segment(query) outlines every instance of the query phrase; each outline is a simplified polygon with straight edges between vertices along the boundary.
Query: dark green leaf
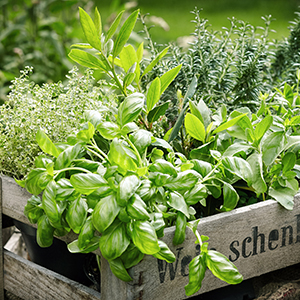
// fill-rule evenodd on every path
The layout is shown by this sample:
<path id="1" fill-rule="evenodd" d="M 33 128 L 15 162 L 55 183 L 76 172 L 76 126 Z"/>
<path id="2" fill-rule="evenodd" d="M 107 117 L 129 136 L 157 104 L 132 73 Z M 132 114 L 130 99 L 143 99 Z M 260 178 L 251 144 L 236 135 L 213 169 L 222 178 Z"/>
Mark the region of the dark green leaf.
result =
<path id="1" fill-rule="evenodd" d="M 68 250 L 72 253 L 89 253 L 94 251 L 98 249 L 99 245 L 99 243 L 100 237 L 96 236 L 94 236 L 91 240 L 86 246 L 84 249 L 80 249 L 78 245 L 78 240 L 75 240 L 69 244 L 68 245 Z"/>
<path id="2" fill-rule="evenodd" d="M 131 175 L 123 178 L 119 184 L 117 191 L 117 200 L 118 204 L 122 206 L 126 206 L 127 205 L 127 201 L 133 196 L 135 192 L 138 188 L 140 184 L 140 182 L 139 178 L 135 175 Z"/>
<path id="3" fill-rule="evenodd" d="M 239 196 L 235 189 L 234 189 L 232 185 L 226 182 L 223 182 L 223 204 L 221 208 L 224 211 L 229 211 L 235 208 L 239 200 Z"/>
<path id="4" fill-rule="evenodd" d="M 175 255 L 174 254 L 164 242 L 160 240 L 158 240 L 159 248 L 160 246 L 160 251 L 152 255 L 158 259 L 167 261 L 169 263 L 173 263 L 176 259 Z"/>
<path id="5" fill-rule="evenodd" d="M 169 206 L 170 206 L 176 210 L 181 212 L 188 218 L 190 217 L 189 212 L 189 210 L 184 198 L 183 197 L 182 195 L 177 192 L 171 192 L 169 196 L 169 198 L 167 202 Z"/>
<path id="6" fill-rule="evenodd" d="M 187 219 L 185 215 L 179 211 L 180 212 L 177 212 L 176 226 L 175 233 L 173 239 L 173 243 L 174 245 L 178 245 L 184 242 L 186 235 L 186 231 Z"/>
<path id="7" fill-rule="evenodd" d="M 78 240 L 78 247 L 82 250 L 86 248 L 89 245 L 93 238 L 94 236 L 95 228 L 93 225 L 92 218 L 91 216 L 87 218 L 81 229 L 79 233 Z"/>
<path id="8" fill-rule="evenodd" d="M 40 197 L 36 196 L 33 195 L 27 202 L 26 207 L 25 205 L 24 212 L 25 216 L 29 219 L 29 221 L 33 224 L 37 223 L 39 219 L 44 213 L 43 209 L 41 207 L 41 202 L 42 204 Z"/>
<path id="9" fill-rule="evenodd" d="M 123 281 L 128 282 L 132 280 L 132 279 L 128 273 L 121 259 L 122 258 L 117 258 L 113 260 L 109 260 L 110 268 L 112 272 L 115 276 Z"/>
<path id="10" fill-rule="evenodd" d="M 116 198 L 114 194 L 112 194 L 100 200 L 96 206 L 92 214 L 92 217 L 93 223 L 96 229 L 101 233 L 103 233 L 113 222 L 118 214 L 120 210 L 120 208 L 116 201 Z"/>
<path id="11" fill-rule="evenodd" d="M 39 219 L 38 221 L 37 228 L 37 233 L 36 237 L 38 245 L 41 247 L 48 247 L 52 245 L 53 241 L 53 234 L 55 230 L 55 228 L 51 226 L 51 225 L 47 216 L 46 215 L 42 215 Z"/>
<path id="12" fill-rule="evenodd" d="M 79 198 L 75 200 L 74 200 L 69 206 L 67 210 L 66 217 L 66 219 L 70 227 L 75 233 L 79 234 L 80 231 L 86 220 L 88 207 L 86 202 L 83 198 Z"/>
<path id="13" fill-rule="evenodd" d="M 149 220 L 150 218 L 150 216 L 147 210 L 147 206 L 143 200 L 136 194 L 129 199 L 127 206 L 127 209 L 128 215 L 134 219 L 139 220 Z"/>
<path id="14" fill-rule="evenodd" d="M 144 255 L 135 245 L 131 243 L 126 250 L 120 257 L 123 263 L 125 268 L 128 269 L 136 265 L 143 259 Z"/>
<path id="15" fill-rule="evenodd" d="M 100 247 L 101 253 L 105 259 L 109 260 L 113 260 L 117 258 L 122 255 L 130 243 L 130 241 L 127 235 L 126 231 L 125 224 L 117 219 L 103 232 L 99 243 Z"/>
<path id="16" fill-rule="evenodd" d="M 166 101 L 166 102 L 162 104 L 157 106 L 150 111 L 147 116 L 149 123 L 152 123 L 158 120 L 161 116 L 165 115 L 165 113 L 169 107 L 170 101 Z"/>

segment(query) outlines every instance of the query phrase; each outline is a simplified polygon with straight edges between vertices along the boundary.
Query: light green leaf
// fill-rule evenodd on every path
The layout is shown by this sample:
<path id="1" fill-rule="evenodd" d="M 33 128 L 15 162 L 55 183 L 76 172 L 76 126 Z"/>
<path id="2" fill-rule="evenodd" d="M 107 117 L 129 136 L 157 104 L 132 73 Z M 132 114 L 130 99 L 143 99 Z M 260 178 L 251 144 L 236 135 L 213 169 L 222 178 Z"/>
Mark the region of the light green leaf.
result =
<path id="1" fill-rule="evenodd" d="M 138 62 L 137 55 L 135 50 L 131 44 L 124 46 L 123 48 L 119 55 L 119 57 L 121 61 L 122 66 L 125 72 L 127 73 L 130 68 L 136 63 Z"/>
<path id="2" fill-rule="evenodd" d="M 75 240 L 69 244 L 68 245 L 68 250 L 72 253 L 89 253 L 94 251 L 98 249 L 99 245 L 99 243 L 100 237 L 96 236 L 94 236 L 91 240 L 85 247 L 84 249 L 80 249 L 78 244 L 78 240 Z"/>
<path id="3" fill-rule="evenodd" d="M 130 36 L 131 33 L 135 25 L 139 12 L 139 10 L 136 10 L 128 17 L 121 28 L 119 33 L 116 39 L 114 44 L 113 55 L 114 58 L 117 57 L 125 45 Z"/>
<path id="4" fill-rule="evenodd" d="M 187 133 L 193 137 L 194 138 L 204 143 L 205 141 L 206 134 L 204 125 L 203 124 L 197 117 L 189 113 L 187 113 L 185 118 L 185 122 L 184 122 Z"/>
<path id="5" fill-rule="evenodd" d="M 212 134 L 215 134 L 227 129 L 231 127 L 241 120 L 241 119 L 247 115 L 246 113 L 244 114 L 242 114 L 222 124 L 214 130 Z"/>
<path id="6" fill-rule="evenodd" d="M 80 21 L 85 36 L 89 44 L 99 51 L 101 50 L 101 43 L 99 37 L 98 32 L 96 28 L 94 23 L 91 18 L 83 9 L 79 7 Z M 100 25 L 98 24 L 97 24 L 98 26 Z M 99 31 L 99 26 L 98 29 Z"/>
<path id="7" fill-rule="evenodd" d="M 42 150 L 42 151 L 55 157 L 59 157 L 58 156 L 60 153 L 59 149 L 57 148 L 56 147 L 50 139 L 42 129 L 38 129 L 36 136 L 36 139 L 39 146 Z"/>
<path id="8" fill-rule="evenodd" d="M 270 115 L 268 115 L 257 124 L 254 132 L 255 138 L 259 143 L 260 141 L 264 135 L 268 130 L 272 124 L 273 122 L 273 117 Z"/>
<path id="9" fill-rule="evenodd" d="M 83 198 L 79 197 L 79 198 L 73 201 L 72 201 L 67 210 L 66 217 L 66 219 L 71 229 L 78 235 L 80 231 L 86 220 L 87 216 L 88 207 L 86 202 Z"/>
<path id="10" fill-rule="evenodd" d="M 82 66 L 94 69 L 98 69 L 102 71 L 106 71 L 107 69 L 104 63 L 100 60 L 91 54 L 82 50 L 76 49 L 72 49 L 69 54 L 69 57 Z"/>
<path id="11" fill-rule="evenodd" d="M 177 75 L 179 72 L 182 66 L 183 65 L 180 65 L 168 71 L 160 77 L 161 85 L 161 95 L 164 92 Z"/>
<path id="12" fill-rule="evenodd" d="M 121 11 L 117 16 L 115 19 L 107 32 L 105 40 L 105 42 L 112 38 L 112 37 L 116 31 L 119 24 L 121 20 L 122 16 L 124 12 L 125 11 Z"/>
<path id="13" fill-rule="evenodd" d="M 95 11 L 95 20 L 94 22 L 98 37 L 100 38 L 102 34 L 102 27 L 101 16 L 96 6 Z"/>
<path id="14" fill-rule="evenodd" d="M 147 103 L 147 112 L 150 112 L 158 101 L 159 101 L 161 93 L 161 82 L 159 78 L 157 76 L 151 83 L 148 89 L 147 96 L 146 105 Z"/>
<path id="15" fill-rule="evenodd" d="M 117 200 L 118 204 L 122 206 L 126 206 L 129 199 L 133 196 L 135 192 L 138 188 L 140 184 L 140 182 L 139 178 L 135 175 L 131 175 L 123 178 L 119 184 L 117 191 Z"/>
<path id="16" fill-rule="evenodd" d="M 97 129 L 100 133 L 105 139 L 111 140 L 117 137 L 119 137 L 121 136 L 121 132 L 120 128 L 117 124 L 110 122 L 102 122 L 104 123 L 100 123 L 97 127 Z"/>
<path id="17" fill-rule="evenodd" d="M 221 208 L 221 210 L 225 211 L 229 211 L 235 208 L 239 200 L 239 196 L 238 194 L 231 184 L 227 183 L 228 182 L 223 182 L 223 204 Z"/>
<path id="18" fill-rule="evenodd" d="M 176 210 L 181 212 L 188 218 L 190 217 L 188 207 L 182 195 L 181 195 L 177 192 L 171 192 L 169 196 L 169 198 L 167 202 L 169 206 L 170 206 Z"/>
<path id="19" fill-rule="evenodd" d="M 263 156 L 262 158 L 264 163 L 268 166 L 270 166 L 275 160 L 278 156 L 283 150 L 285 145 L 285 133 L 283 132 L 278 132 L 278 131 L 272 133 L 266 137 L 267 138 L 262 141 L 262 150 Z"/>
<path id="20" fill-rule="evenodd" d="M 127 204 L 127 212 L 130 217 L 136 220 L 149 220 L 150 218 L 150 216 L 147 210 L 147 206 L 143 200 L 136 194 L 134 194 L 129 200 Z"/>
<path id="21" fill-rule="evenodd" d="M 155 257 L 155 258 L 167 261 L 168 263 L 172 263 L 175 262 L 176 258 L 174 254 L 169 248 L 167 245 L 167 244 L 160 240 L 158 240 L 159 248 L 160 246 L 160 251 L 152 255 Z"/>
<path id="22" fill-rule="evenodd" d="M 292 210 L 293 209 L 294 201 L 294 197 L 297 191 L 287 187 L 283 187 L 275 189 L 272 187 L 270 187 L 269 191 L 269 195 L 282 205 L 282 206 L 288 210 Z"/>
<path id="23" fill-rule="evenodd" d="M 75 144 L 77 145 L 67 147 L 64 151 L 60 153 L 55 162 L 55 169 L 58 170 L 69 167 L 73 161 L 73 160 L 77 158 L 82 148 L 80 144 Z"/>

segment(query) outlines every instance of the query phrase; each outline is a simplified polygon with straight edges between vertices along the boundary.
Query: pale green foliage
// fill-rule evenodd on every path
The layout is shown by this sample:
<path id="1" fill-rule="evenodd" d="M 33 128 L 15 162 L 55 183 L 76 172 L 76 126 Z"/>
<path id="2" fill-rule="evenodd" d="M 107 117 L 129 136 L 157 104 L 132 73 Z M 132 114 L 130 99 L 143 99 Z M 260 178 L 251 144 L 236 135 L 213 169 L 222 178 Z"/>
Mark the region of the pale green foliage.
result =
<path id="1" fill-rule="evenodd" d="M 83 116 L 83 111 L 91 109 L 96 110 L 100 110 L 106 114 L 109 110 L 105 104 L 109 103 L 110 107 L 114 107 L 114 99 L 109 99 L 109 94 L 99 87 L 93 87 L 94 81 L 90 71 L 87 71 L 84 76 L 80 77 L 76 68 L 72 69 L 65 84 L 61 83 L 56 83 L 44 84 L 40 86 L 29 80 L 30 68 L 21 71 L 21 76 L 12 82 L 11 91 L 8 97 L 9 101 L 4 105 L 0 107 L 1 120 L 0 127 L 0 172 L 18 178 L 22 178 L 32 168 L 35 157 L 41 153 L 41 151 L 36 142 L 35 136 L 38 129 L 43 128 L 54 142 L 65 140 L 66 136 L 78 129 L 81 123 Z"/>

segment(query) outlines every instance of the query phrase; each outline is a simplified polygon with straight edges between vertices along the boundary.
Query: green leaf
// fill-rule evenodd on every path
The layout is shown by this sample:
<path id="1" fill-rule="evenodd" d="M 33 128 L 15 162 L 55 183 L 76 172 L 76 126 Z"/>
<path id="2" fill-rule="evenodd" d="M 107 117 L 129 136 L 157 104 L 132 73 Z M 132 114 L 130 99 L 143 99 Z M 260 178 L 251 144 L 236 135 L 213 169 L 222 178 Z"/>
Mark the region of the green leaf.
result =
<path id="1" fill-rule="evenodd" d="M 110 146 L 110 150 L 108 154 L 108 156 L 109 160 L 112 165 L 117 165 L 118 167 L 118 171 L 123 175 L 124 175 L 129 171 L 135 171 L 137 170 L 137 166 L 135 162 L 131 156 L 129 156 L 124 145 L 123 146 L 122 142 L 115 138 L 112 142 Z"/>
<path id="2" fill-rule="evenodd" d="M 211 122 L 211 112 L 209 108 L 207 106 L 205 102 L 201 99 L 200 100 L 197 105 L 197 109 L 200 113 L 202 118 L 200 119 L 206 128 L 208 127 Z M 198 115 L 197 116 L 198 118 Z"/>
<path id="3" fill-rule="evenodd" d="M 254 153 L 250 155 L 247 159 L 247 161 L 249 164 L 251 168 L 253 176 L 253 180 L 252 187 L 254 188 L 257 195 L 263 193 L 267 192 L 267 185 L 264 179 L 263 170 L 262 154 L 260 153 L 254 152 Z"/>
<path id="4" fill-rule="evenodd" d="M 278 131 L 272 133 L 266 137 L 267 138 L 262 141 L 262 150 L 263 156 L 262 158 L 264 163 L 268 166 L 270 166 L 275 160 L 284 148 L 285 144 L 285 133 L 283 132 Z"/>
<path id="5" fill-rule="evenodd" d="M 136 265 L 143 259 L 144 255 L 135 245 L 131 243 L 126 250 L 120 257 L 123 263 L 125 268 L 128 269 Z"/>
<path id="6" fill-rule="evenodd" d="M 292 117 L 290 121 L 289 122 L 290 127 L 291 126 L 300 125 L 300 116 L 299 115 L 297 116 Z"/>
<path id="7" fill-rule="evenodd" d="M 268 194 L 278 202 L 286 209 L 288 210 L 292 210 L 293 209 L 294 201 L 294 197 L 296 193 L 296 191 L 288 187 L 282 187 L 274 189 L 275 188 L 271 187 L 269 188 L 269 192 Z"/>
<path id="8" fill-rule="evenodd" d="M 83 124 L 81 130 L 77 133 L 76 138 L 87 143 L 93 138 L 95 132 L 95 128 L 93 124 L 89 122 L 85 122 L 87 123 Z"/>
<path id="9" fill-rule="evenodd" d="M 126 124 L 135 120 L 141 112 L 144 106 L 144 95 L 140 93 L 134 93 L 129 96 L 125 98 L 125 99 L 121 104 L 118 110 L 118 120 L 122 128 L 125 124 Z"/>
<path id="10" fill-rule="evenodd" d="M 98 174 L 94 174 L 88 173 L 90 174 L 85 174 L 79 173 L 81 174 L 75 174 L 71 176 L 70 181 L 75 190 L 82 194 L 89 195 L 100 187 L 108 185 L 107 181 L 101 176 Z"/>
<path id="11" fill-rule="evenodd" d="M 124 12 L 125 11 L 121 11 L 117 16 L 111 25 L 108 31 L 107 32 L 105 40 L 105 42 L 112 38 L 112 37 L 116 31 L 119 24 L 121 20 L 122 16 Z"/>
<path id="12" fill-rule="evenodd" d="M 158 101 L 159 101 L 161 93 L 161 82 L 159 78 L 157 76 L 151 83 L 148 89 L 147 94 L 147 98 L 146 102 L 147 108 L 147 112 L 150 112 Z"/>
<path id="13" fill-rule="evenodd" d="M 282 159 L 283 168 L 282 170 L 283 174 L 284 174 L 289 171 L 293 169 L 296 163 L 296 157 L 295 153 L 291 152 L 287 152 Z"/>
<path id="14" fill-rule="evenodd" d="M 212 134 L 215 134 L 227 129 L 233 126 L 234 125 L 247 115 L 246 113 L 244 114 L 242 114 L 222 124 L 214 130 Z"/>
<path id="15" fill-rule="evenodd" d="M 221 206 L 221 210 L 225 211 L 229 211 L 235 208 L 239 200 L 239 196 L 235 189 L 234 189 L 232 185 L 226 182 L 223 182 L 223 205 Z"/>
<path id="16" fill-rule="evenodd" d="M 202 253 L 201 254 L 197 256 L 193 259 L 192 260 L 189 265 L 189 281 L 188 285 L 185 286 L 185 292 L 187 296 L 190 296 L 197 292 L 201 288 L 203 279 L 204 279 L 207 266 L 206 264 L 205 255 L 206 254 Z"/>
<path id="17" fill-rule="evenodd" d="M 145 76 L 148 72 L 150 72 L 153 68 L 158 62 L 158 61 L 166 55 L 168 51 L 170 46 L 167 47 L 160 52 L 154 59 L 145 69 L 141 77 Z"/>
<path id="18" fill-rule="evenodd" d="M 228 171 L 246 181 L 249 186 L 251 186 L 253 179 L 252 169 L 247 161 L 241 158 L 237 157 L 223 157 L 222 159 L 222 163 L 225 169 L 229 170 Z"/>
<path id="19" fill-rule="evenodd" d="M 208 163 L 208 162 L 196 159 L 194 159 L 191 161 L 194 165 L 193 169 L 199 173 L 203 177 L 204 177 L 209 173 L 211 172 L 213 168 L 212 164 Z"/>
<path id="20" fill-rule="evenodd" d="M 91 216 L 87 218 L 81 229 L 79 233 L 78 240 L 78 247 L 81 249 L 79 250 L 84 250 L 89 245 L 92 240 L 94 236 L 95 228 L 92 221 L 92 217 Z"/>
<path id="21" fill-rule="evenodd" d="M 285 82 L 283 93 L 283 95 L 288 102 L 289 102 L 291 108 L 292 104 L 293 106 L 294 95 L 292 87 L 286 83 Z"/>
<path id="22" fill-rule="evenodd" d="M 259 143 L 260 141 L 264 135 L 268 130 L 272 124 L 273 122 L 273 117 L 270 115 L 268 115 L 257 124 L 254 132 L 255 138 Z"/>
<path id="23" fill-rule="evenodd" d="M 53 234 L 55 230 L 55 228 L 51 226 L 51 225 L 47 216 L 48 215 L 43 215 L 39 218 L 37 226 L 37 231 L 36 238 L 37 242 L 40 247 L 48 247 L 52 245 L 53 241 Z"/>
<path id="24" fill-rule="evenodd" d="M 138 62 L 137 56 L 136 52 L 131 44 L 124 46 L 123 48 L 119 55 L 123 69 L 127 73 L 130 68 L 136 63 Z"/>
<path id="25" fill-rule="evenodd" d="M 97 127 L 97 129 L 102 136 L 106 139 L 111 140 L 117 137 L 119 138 L 121 136 L 121 132 L 120 128 L 117 124 L 110 122 L 102 122 L 104 123 L 100 123 Z"/>
<path id="26" fill-rule="evenodd" d="M 255 149 L 248 143 L 242 142 L 238 142 L 231 145 L 227 148 L 223 154 L 223 156 L 233 156 L 238 153 L 243 152 L 247 154 L 250 150 Z"/>
<path id="27" fill-rule="evenodd" d="M 133 242 L 136 246 L 142 253 L 152 255 L 160 251 L 160 247 L 159 246 L 157 236 L 154 227 L 147 221 L 134 221 L 132 224 L 132 234 L 131 232 Z"/>
<path id="28" fill-rule="evenodd" d="M 192 189 L 187 191 L 184 195 L 185 200 L 188 205 L 194 205 L 198 202 L 207 197 L 207 191 L 205 185 L 204 185 L 201 183 L 197 183 Z"/>
<path id="29" fill-rule="evenodd" d="M 149 220 L 150 218 L 150 216 L 147 210 L 147 206 L 143 200 L 141 199 L 139 195 L 135 194 L 129 200 L 127 204 L 127 212 L 130 217 L 136 220 Z"/>
<path id="30" fill-rule="evenodd" d="M 42 203 L 40 197 L 33 195 L 27 202 L 26 206 L 25 204 L 24 213 L 25 215 L 32 224 L 33 224 L 37 223 L 39 219 L 44 213 L 43 208 L 42 210 L 41 203 Z"/>
<path id="31" fill-rule="evenodd" d="M 180 65 L 168 71 L 160 77 L 161 85 L 161 95 L 164 92 L 177 75 L 179 72 L 182 66 L 183 65 Z"/>
<path id="32" fill-rule="evenodd" d="M 155 258 L 167 261 L 168 263 L 172 263 L 175 262 L 176 258 L 174 254 L 164 242 L 160 240 L 158 240 L 159 248 L 160 246 L 160 251 L 152 255 L 155 257 Z"/>
<path id="33" fill-rule="evenodd" d="M 70 227 L 75 233 L 79 234 L 80 231 L 86 220 L 88 207 L 86 202 L 83 198 L 79 197 L 79 198 L 73 201 L 72 201 L 67 210 L 66 217 L 66 219 Z"/>
<path id="34" fill-rule="evenodd" d="M 192 170 L 188 170 L 186 171 L 180 172 L 176 178 L 170 177 L 172 178 L 169 178 L 165 185 L 165 187 L 173 191 L 178 191 L 191 189 L 198 181 L 200 177 L 200 176 L 196 171 Z"/>
<path id="35" fill-rule="evenodd" d="M 113 260 L 110 260 L 109 262 L 110 268 L 112 272 L 115 276 L 123 281 L 128 282 L 132 280 L 132 279 L 128 273 L 121 259 L 122 258 L 117 258 Z"/>
<path id="36" fill-rule="evenodd" d="M 142 154 L 143 154 L 147 148 L 147 147 L 151 145 L 152 141 L 152 133 L 146 130 L 140 129 L 131 134 L 130 137 L 130 139 L 133 143 L 141 155 Z"/>
<path id="37" fill-rule="evenodd" d="M 187 219 L 185 215 L 182 212 L 178 211 L 177 213 L 176 226 L 175 233 L 173 239 L 173 243 L 174 245 L 178 245 L 184 242 L 186 235 L 186 231 Z"/>
<path id="38" fill-rule="evenodd" d="M 89 253 L 94 251 L 98 249 L 99 245 L 99 243 L 100 237 L 96 236 L 95 235 L 85 247 L 84 249 L 79 248 L 78 241 L 79 240 L 74 240 L 73 242 L 69 243 L 67 247 L 68 247 L 69 252 L 74 253 Z"/>
<path id="39" fill-rule="evenodd" d="M 25 187 L 29 193 L 34 194 L 32 195 L 37 195 L 41 193 L 47 184 L 47 180 L 48 181 L 52 180 L 52 176 L 50 176 L 46 170 L 41 168 L 38 168 L 31 170 L 26 179 L 25 183 Z M 46 178 L 46 184 L 44 184 L 45 180 Z M 42 182 L 42 186 L 41 184 Z"/>
<path id="40" fill-rule="evenodd" d="M 189 210 L 184 198 L 183 197 L 182 195 L 177 192 L 171 192 L 168 199 L 167 204 L 176 210 L 181 212 L 188 218 L 190 217 L 189 212 Z"/>
<path id="41" fill-rule="evenodd" d="M 114 194 L 113 194 L 101 199 L 96 206 L 92 214 L 92 220 L 95 227 L 100 233 L 103 233 L 113 222 L 118 214 L 120 210 L 120 206 L 117 203 L 116 198 Z"/>
<path id="42" fill-rule="evenodd" d="M 109 260 L 113 260 L 119 257 L 126 249 L 129 246 L 130 242 L 126 232 L 125 223 L 121 222 L 117 219 L 103 232 L 99 243 L 100 247 L 101 253 L 105 259 Z"/>
<path id="43" fill-rule="evenodd" d="M 82 50 L 76 49 L 72 49 L 69 54 L 69 57 L 76 62 L 81 65 L 85 67 L 94 69 L 98 69 L 102 71 L 106 71 L 107 69 L 106 65 L 100 60 L 91 54 Z"/>
<path id="44" fill-rule="evenodd" d="M 99 51 L 101 50 L 101 43 L 99 37 L 98 32 L 96 28 L 94 23 L 91 18 L 83 9 L 79 7 L 80 18 L 80 22 L 85 36 L 89 44 Z M 98 29 L 99 31 L 99 26 Z"/>
<path id="45" fill-rule="evenodd" d="M 197 140 L 198 140 L 204 143 L 205 141 L 206 134 L 204 125 L 203 124 L 197 117 L 189 113 L 188 112 L 185 118 L 185 122 L 184 122 L 187 133 Z"/>
<path id="46" fill-rule="evenodd" d="M 133 196 L 135 192 L 138 188 L 140 184 L 140 182 L 139 178 L 135 175 L 129 175 L 131 176 L 127 176 L 122 179 L 118 186 L 117 193 L 117 203 L 122 206 L 126 206 L 129 199 Z"/>
<path id="47" fill-rule="evenodd" d="M 176 177 L 177 175 L 177 171 L 173 165 L 169 162 L 164 160 L 165 159 L 157 159 L 151 166 L 150 164 L 149 170 L 152 172 L 158 172 L 171 175 L 172 176 Z"/>
<path id="48" fill-rule="evenodd" d="M 102 34 L 102 27 L 101 16 L 96 6 L 95 11 L 95 20 L 94 22 L 97 33 L 97 36 L 100 38 Z"/>
<path id="49" fill-rule="evenodd" d="M 151 110 L 147 116 L 149 123 L 152 123 L 158 120 L 161 116 L 165 115 L 165 113 L 167 110 L 169 106 L 170 101 L 166 101 L 165 103 L 158 106 L 157 106 Z"/>
<path id="50" fill-rule="evenodd" d="M 37 131 L 36 138 L 37 142 L 42 151 L 55 157 L 59 157 L 57 156 L 61 153 L 60 152 L 53 143 L 42 129 L 40 129 Z"/>
<path id="51" fill-rule="evenodd" d="M 55 169 L 58 170 L 60 170 L 69 167 L 73 161 L 74 160 L 77 158 L 80 153 L 82 149 L 81 145 L 79 144 L 77 144 L 73 146 L 70 146 L 67 148 L 62 152 L 60 154 L 57 158 L 55 162 Z"/>
<path id="52" fill-rule="evenodd" d="M 235 265 L 231 262 L 230 262 L 228 258 L 222 254 L 216 251 L 212 250 L 208 250 L 206 254 L 206 259 L 207 267 L 212 271 L 213 275 L 229 284 L 237 284 L 242 282 L 243 278 L 243 277 L 239 272 Z"/>
<path id="53" fill-rule="evenodd" d="M 136 10 L 128 17 L 122 26 L 116 39 L 114 44 L 113 55 L 114 58 L 118 56 L 118 55 L 121 51 L 125 45 L 130 36 L 131 33 L 135 25 L 139 12 L 139 10 Z"/>
<path id="54" fill-rule="evenodd" d="M 124 78 L 123 84 L 123 88 L 125 89 L 132 83 L 135 78 L 136 75 L 133 73 L 128 73 Z"/>

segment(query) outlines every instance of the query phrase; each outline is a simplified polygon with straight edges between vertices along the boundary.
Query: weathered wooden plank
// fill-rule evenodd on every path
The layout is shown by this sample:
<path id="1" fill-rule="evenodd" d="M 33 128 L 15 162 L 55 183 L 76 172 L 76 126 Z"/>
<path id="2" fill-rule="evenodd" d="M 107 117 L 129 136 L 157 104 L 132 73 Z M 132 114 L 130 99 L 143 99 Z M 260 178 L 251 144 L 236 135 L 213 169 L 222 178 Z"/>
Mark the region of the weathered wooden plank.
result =
<path id="1" fill-rule="evenodd" d="M 198 229 L 200 234 L 210 236 L 210 248 L 214 248 L 224 254 L 232 260 L 246 279 L 261 275 L 271 271 L 289 266 L 300 262 L 300 195 L 295 196 L 295 206 L 293 211 L 288 211 L 281 207 L 277 202 L 270 200 L 217 215 L 205 218 L 200 221 Z M 101 281 L 102 296 L 103 300 L 111 300 L 118 299 L 125 300 L 134 299 L 145 300 L 162 299 L 167 300 L 186 299 L 184 287 L 188 282 L 188 265 L 191 259 L 199 253 L 199 246 L 194 243 L 195 239 L 192 232 L 188 229 L 186 239 L 184 243 L 175 247 L 172 244 L 174 228 L 167 228 L 163 239 L 175 253 L 177 258 L 176 263 L 168 264 L 147 255 L 141 263 L 130 270 L 133 281 L 126 285 L 125 291 L 124 284 L 113 278 L 107 264 L 104 264 L 100 274 L 106 279 Z M 202 287 L 198 294 L 210 291 L 226 285 L 227 284 L 212 276 L 208 269 Z M 116 295 L 117 288 L 121 294 Z"/>
<path id="2" fill-rule="evenodd" d="M 4 271 L 3 260 L 4 256 L 3 251 L 3 242 L 2 227 L 3 229 L 2 222 L 2 182 L 0 177 L 0 299 L 4 299 Z"/>
<path id="3" fill-rule="evenodd" d="M 11 252 L 4 250 L 4 288 L 22 299 L 61 300 L 79 299 L 84 300 L 100 300 L 100 293 L 56 273 L 35 264 Z"/>

